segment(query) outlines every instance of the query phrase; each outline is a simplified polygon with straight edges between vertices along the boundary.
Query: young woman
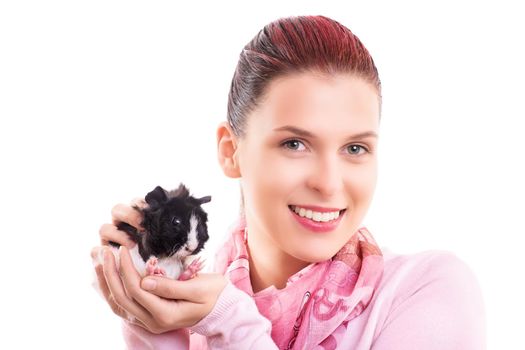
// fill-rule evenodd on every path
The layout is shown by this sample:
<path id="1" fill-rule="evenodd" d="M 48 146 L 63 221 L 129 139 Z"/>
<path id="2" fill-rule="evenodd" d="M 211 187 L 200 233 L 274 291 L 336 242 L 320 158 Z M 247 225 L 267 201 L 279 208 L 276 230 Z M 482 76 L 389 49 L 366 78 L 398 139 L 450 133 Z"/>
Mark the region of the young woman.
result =
<path id="1" fill-rule="evenodd" d="M 229 93 L 227 122 L 220 123 L 217 132 L 218 160 L 226 176 L 240 179 L 242 210 L 225 245 L 218 251 L 214 273 L 202 273 L 187 282 L 152 276 L 141 278 L 131 264 L 128 250 L 133 244 L 114 225 L 123 221 L 138 227 L 139 216 L 129 205 L 118 204 L 112 211 L 113 223 L 101 226 L 100 235 L 103 246 L 112 240 L 122 245 L 118 269 L 112 254 L 103 247 L 94 248 L 92 255 L 104 249 L 104 264 L 95 267 L 106 299 L 114 312 L 122 317 L 126 342 L 132 349 L 206 349 L 483 349 L 485 345 L 483 301 L 477 281 L 469 267 L 451 252 L 429 251 L 411 255 L 399 255 L 381 251 L 368 230 L 360 225 L 371 203 L 377 179 L 377 148 L 381 109 L 381 85 L 373 59 L 352 31 L 333 20 L 322 16 L 280 18 L 266 26 L 243 48 Z"/>

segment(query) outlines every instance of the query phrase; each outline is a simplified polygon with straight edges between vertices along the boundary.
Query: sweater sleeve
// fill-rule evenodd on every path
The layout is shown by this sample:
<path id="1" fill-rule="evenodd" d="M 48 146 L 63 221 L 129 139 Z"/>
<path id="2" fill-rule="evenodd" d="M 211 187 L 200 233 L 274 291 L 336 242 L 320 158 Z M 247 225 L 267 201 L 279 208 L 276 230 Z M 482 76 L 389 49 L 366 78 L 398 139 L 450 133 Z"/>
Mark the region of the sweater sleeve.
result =
<path id="1" fill-rule="evenodd" d="M 453 254 L 449 252 L 435 255 L 425 264 L 420 267 L 418 273 L 414 273 L 400 290 L 401 296 L 392 308 L 379 334 L 372 345 L 373 350 L 397 349 L 402 350 L 417 349 L 438 350 L 480 350 L 486 348 L 485 331 L 485 314 L 483 298 L 477 279 L 471 269 L 461 260 Z"/>
<path id="2" fill-rule="evenodd" d="M 271 323 L 259 313 L 254 301 L 245 293 L 238 289 L 230 281 L 219 296 L 215 305 L 211 312 L 194 326 L 188 329 L 181 329 L 159 334 L 154 334 L 147 331 L 126 321 L 123 321 L 123 334 L 127 349 L 136 350 L 190 349 L 190 342 L 189 329 L 206 337 L 207 345 L 210 350 L 231 349 L 251 349 L 256 350 L 260 349 L 269 350 L 277 348 L 271 337 Z M 195 337 L 191 337 L 196 343 L 191 345 L 191 349 L 199 349 L 206 346 Z"/>
<path id="3" fill-rule="evenodd" d="M 278 349 L 271 337 L 271 322 L 260 314 L 253 299 L 248 295 L 234 286 L 230 281 L 228 283 L 218 298 L 215 306 L 208 315 L 190 329 L 195 332 L 207 337 L 207 343 L 210 349 L 218 350 L 223 349 L 251 349 L 255 350 L 262 349 L 267 350 Z"/>
<path id="4" fill-rule="evenodd" d="M 122 320 L 122 328 L 126 349 L 133 350 L 157 350 L 180 349 L 189 349 L 189 333 L 187 329 L 179 329 L 160 334 L 154 334 L 138 326 L 132 324 L 125 320 Z"/>

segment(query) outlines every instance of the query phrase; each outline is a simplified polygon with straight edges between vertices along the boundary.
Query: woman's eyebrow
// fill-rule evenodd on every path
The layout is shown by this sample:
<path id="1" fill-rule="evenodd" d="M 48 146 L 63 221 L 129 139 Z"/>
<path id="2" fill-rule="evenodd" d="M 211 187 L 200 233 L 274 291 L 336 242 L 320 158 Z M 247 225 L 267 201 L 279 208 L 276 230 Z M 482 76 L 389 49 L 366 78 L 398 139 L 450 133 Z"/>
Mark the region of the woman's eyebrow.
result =
<path id="1" fill-rule="evenodd" d="M 312 133 L 308 131 L 294 126 L 288 125 L 285 126 L 273 129 L 275 131 L 287 131 L 291 132 L 300 136 L 307 137 L 314 139 L 318 137 Z M 364 132 L 359 133 L 352 135 L 351 135 L 347 138 L 356 139 L 361 139 L 369 137 L 372 137 L 377 138 L 378 136 L 376 132 L 372 131 L 366 131 Z"/>

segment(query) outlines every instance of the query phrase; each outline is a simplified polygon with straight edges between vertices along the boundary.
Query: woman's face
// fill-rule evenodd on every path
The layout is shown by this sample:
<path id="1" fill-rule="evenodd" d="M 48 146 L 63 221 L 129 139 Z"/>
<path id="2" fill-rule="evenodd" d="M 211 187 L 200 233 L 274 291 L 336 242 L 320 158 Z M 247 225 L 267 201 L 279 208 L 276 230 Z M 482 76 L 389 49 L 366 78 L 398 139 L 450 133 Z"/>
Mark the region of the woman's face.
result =
<path id="1" fill-rule="evenodd" d="M 270 82 L 265 98 L 249 116 L 245 136 L 238 142 L 237 157 L 244 197 L 244 205 L 248 230 L 248 241 L 254 235 L 258 246 L 249 249 L 257 249 L 284 260 L 293 259 L 305 262 L 317 262 L 331 258 L 350 238 L 359 227 L 372 199 L 377 179 L 377 136 L 379 125 L 379 109 L 377 92 L 372 85 L 359 78 L 341 74 L 330 77 L 309 72 L 278 78 Z M 294 212 L 294 207 L 303 215 L 309 216 L 307 209 L 313 209 L 312 218 L 302 217 Z M 330 223 L 318 223 L 323 216 L 314 212 L 327 212 L 325 219 Z M 333 219 L 333 213 L 343 210 L 338 219 Z"/>

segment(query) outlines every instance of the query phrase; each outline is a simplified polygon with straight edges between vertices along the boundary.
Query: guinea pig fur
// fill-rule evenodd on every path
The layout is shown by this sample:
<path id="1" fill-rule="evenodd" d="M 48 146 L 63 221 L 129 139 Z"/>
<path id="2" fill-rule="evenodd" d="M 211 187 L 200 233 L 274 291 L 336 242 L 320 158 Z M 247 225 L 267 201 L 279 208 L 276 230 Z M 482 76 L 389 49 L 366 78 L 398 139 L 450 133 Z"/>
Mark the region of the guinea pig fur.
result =
<path id="1" fill-rule="evenodd" d="M 168 191 L 159 186 L 145 196 L 146 205 L 143 209 L 137 206 L 132 207 L 141 213 L 143 218 L 141 225 L 145 230 L 139 232 L 132 226 L 123 222 L 118 224 L 117 228 L 127 233 L 136 244 L 130 251 L 131 258 L 139 273 L 143 276 L 150 274 L 161 275 L 176 279 L 182 279 L 181 274 L 189 268 L 190 272 L 184 279 L 189 278 L 202 268 L 200 261 L 194 261 L 190 264 L 190 258 L 202 250 L 209 237 L 207 230 L 207 214 L 200 206 L 211 201 L 211 196 L 196 198 L 190 195 L 188 189 L 181 183 L 177 189 Z M 111 242 L 116 259 L 118 259 L 118 244 Z M 98 259 L 98 264 L 103 262 L 102 255 Z"/>

